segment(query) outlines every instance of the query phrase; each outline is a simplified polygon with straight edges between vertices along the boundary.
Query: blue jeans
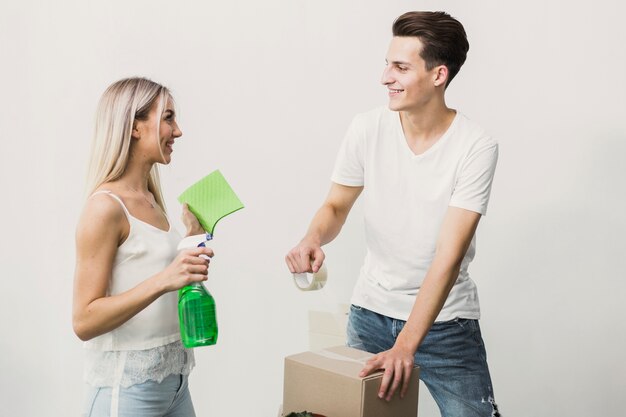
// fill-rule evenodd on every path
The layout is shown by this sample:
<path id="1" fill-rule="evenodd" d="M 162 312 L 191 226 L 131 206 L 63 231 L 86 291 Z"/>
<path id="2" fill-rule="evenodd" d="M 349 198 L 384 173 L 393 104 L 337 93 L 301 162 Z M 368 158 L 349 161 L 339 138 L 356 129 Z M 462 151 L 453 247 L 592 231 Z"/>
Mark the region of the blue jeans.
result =
<path id="1" fill-rule="evenodd" d="M 451 321 L 435 323 L 416 352 L 414 359 L 416 364 L 420 366 L 420 378 L 429 390 L 440 410 L 442 417 L 475 417 L 500 416 L 494 398 L 491 380 L 486 360 L 486 354 L 478 322 L 470 319 L 456 319 Z M 347 342 L 348 346 L 373 353 L 378 353 L 392 348 L 398 335 L 404 326 L 405 321 L 390 318 L 358 306 L 351 305 L 347 329 Z"/>
<path id="2" fill-rule="evenodd" d="M 188 387 L 188 377 L 181 375 L 169 375 L 160 383 L 151 380 L 141 384 L 133 385 L 127 388 L 97 387 L 89 386 L 83 417 L 196 417 Z"/>

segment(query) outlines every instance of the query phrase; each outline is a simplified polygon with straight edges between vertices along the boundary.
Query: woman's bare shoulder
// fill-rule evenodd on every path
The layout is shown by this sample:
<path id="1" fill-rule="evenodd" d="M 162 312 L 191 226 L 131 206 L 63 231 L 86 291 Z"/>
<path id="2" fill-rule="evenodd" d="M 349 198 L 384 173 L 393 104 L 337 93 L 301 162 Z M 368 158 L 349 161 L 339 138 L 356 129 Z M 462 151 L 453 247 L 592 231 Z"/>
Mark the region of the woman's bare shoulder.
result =
<path id="1" fill-rule="evenodd" d="M 113 196 L 106 192 L 97 193 L 96 192 L 87 199 L 83 208 L 77 228 L 77 236 L 83 235 L 87 236 L 94 235 L 102 237 L 114 234 L 121 238 L 128 234 L 128 221 L 123 207 Z M 103 188 L 95 191 L 111 191 L 107 188 Z"/>

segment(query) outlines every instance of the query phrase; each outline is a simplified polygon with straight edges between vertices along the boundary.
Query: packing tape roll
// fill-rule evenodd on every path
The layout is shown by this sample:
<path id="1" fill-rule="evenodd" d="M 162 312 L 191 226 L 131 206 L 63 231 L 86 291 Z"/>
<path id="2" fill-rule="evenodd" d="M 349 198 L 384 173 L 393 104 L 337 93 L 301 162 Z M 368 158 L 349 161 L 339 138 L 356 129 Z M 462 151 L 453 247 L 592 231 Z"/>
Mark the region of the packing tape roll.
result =
<path id="1" fill-rule="evenodd" d="M 326 267 L 323 263 L 318 272 L 314 273 L 297 273 L 293 274 L 294 283 L 300 290 L 305 291 L 314 291 L 323 288 L 327 280 L 327 271 Z"/>

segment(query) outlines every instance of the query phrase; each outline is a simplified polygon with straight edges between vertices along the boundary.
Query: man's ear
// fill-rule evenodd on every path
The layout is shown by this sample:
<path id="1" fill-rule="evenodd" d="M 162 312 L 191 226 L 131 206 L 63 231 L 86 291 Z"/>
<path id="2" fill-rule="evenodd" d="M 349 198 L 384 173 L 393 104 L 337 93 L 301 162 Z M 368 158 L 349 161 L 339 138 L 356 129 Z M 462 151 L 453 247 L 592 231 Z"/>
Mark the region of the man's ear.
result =
<path id="1" fill-rule="evenodd" d="M 448 79 L 449 72 L 448 68 L 444 65 L 440 65 L 436 67 L 435 66 L 434 78 L 433 82 L 435 87 L 444 86 L 444 88 L 446 84 Z"/>

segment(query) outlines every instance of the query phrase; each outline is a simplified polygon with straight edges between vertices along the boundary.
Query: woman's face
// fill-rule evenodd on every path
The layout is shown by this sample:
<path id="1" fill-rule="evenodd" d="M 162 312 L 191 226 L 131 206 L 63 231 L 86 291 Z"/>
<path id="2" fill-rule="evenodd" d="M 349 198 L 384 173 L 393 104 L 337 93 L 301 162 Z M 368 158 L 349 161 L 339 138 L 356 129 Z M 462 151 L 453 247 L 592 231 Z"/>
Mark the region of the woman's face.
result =
<path id="1" fill-rule="evenodd" d="M 154 162 L 160 162 L 165 164 L 169 164 L 173 151 L 173 147 L 176 138 L 180 137 L 182 133 L 178 126 L 172 99 L 169 96 L 161 114 L 159 114 L 159 102 L 155 102 L 150 110 L 148 119 L 143 121 L 137 121 L 133 134 L 134 138 L 138 139 L 135 150 L 148 159 Z"/>

